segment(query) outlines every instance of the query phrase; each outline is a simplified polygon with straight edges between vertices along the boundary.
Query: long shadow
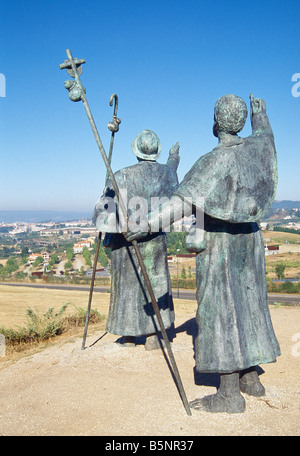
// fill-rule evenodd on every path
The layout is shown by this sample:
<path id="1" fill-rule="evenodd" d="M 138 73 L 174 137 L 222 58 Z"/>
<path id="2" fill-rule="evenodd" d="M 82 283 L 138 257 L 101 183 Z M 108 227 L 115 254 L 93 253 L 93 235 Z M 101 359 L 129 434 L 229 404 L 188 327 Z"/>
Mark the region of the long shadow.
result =
<path id="1" fill-rule="evenodd" d="M 196 385 L 201 386 L 210 386 L 218 388 L 220 383 L 220 375 L 216 373 L 200 373 L 196 371 L 194 366 L 194 380 Z M 196 339 L 198 332 L 198 326 L 195 318 L 192 318 L 176 328 L 176 333 L 186 332 L 187 335 L 192 336 L 192 342 L 194 350 L 194 360 L 195 358 L 195 347 Z"/>
<path id="2" fill-rule="evenodd" d="M 198 326 L 195 318 L 192 318 L 181 325 L 175 328 L 174 325 L 166 330 L 170 342 L 172 342 L 176 335 L 183 332 L 192 337 L 192 342 L 195 353 L 195 343 L 198 331 Z M 218 388 L 220 383 L 220 378 L 219 374 L 215 373 L 200 373 L 196 371 L 195 366 L 193 370 L 194 376 L 194 381 L 196 385 L 201 386 L 209 386 Z M 161 349 L 175 384 L 178 390 L 177 382 L 173 372 L 173 370 L 166 352 L 166 348 L 161 344 Z M 145 345 L 146 337 L 142 336 L 140 337 L 136 337 L 136 345 Z M 162 336 L 160 331 L 158 329 L 157 334 L 162 344 Z"/>
<path id="3" fill-rule="evenodd" d="M 197 372 L 194 366 L 194 380 L 196 385 L 201 386 L 210 386 L 214 387 L 219 388 L 220 384 L 220 374 L 216 373 L 203 373 Z M 198 332 L 198 326 L 195 318 L 191 318 L 191 319 L 187 321 L 180 326 L 175 329 L 176 333 L 186 332 L 186 334 L 192 336 L 192 340 L 194 351 L 194 360 L 195 358 L 195 349 L 196 339 Z M 265 371 L 259 366 L 257 366 L 256 369 L 258 376 L 262 375 Z"/>
<path id="4" fill-rule="evenodd" d="M 100 337 L 87 347 L 84 348 L 89 348 L 93 346 L 101 340 L 104 336 L 108 334 L 107 330 L 106 332 L 103 333 Z"/>

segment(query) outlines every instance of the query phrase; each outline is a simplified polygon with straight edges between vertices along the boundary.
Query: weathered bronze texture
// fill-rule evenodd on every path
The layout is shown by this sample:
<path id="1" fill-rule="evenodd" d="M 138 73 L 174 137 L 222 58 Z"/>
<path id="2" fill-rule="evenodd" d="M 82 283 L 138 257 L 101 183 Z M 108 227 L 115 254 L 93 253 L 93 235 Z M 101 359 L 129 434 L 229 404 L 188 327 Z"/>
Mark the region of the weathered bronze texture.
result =
<path id="1" fill-rule="evenodd" d="M 198 245 L 192 244 L 196 254 L 197 295 L 198 307 L 196 317 L 198 332 L 195 342 L 195 354 L 196 370 L 202 373 L 217 373 L 221 375 L 221 385 L 217 394 L 192 402 L 194 408 L 211 412 L 222 412 L 235 413 L 244 411 L 245 403 L 240 393 L 241 389 L 252 395 L 263 394 L 264 390 L 258 379 L 256 365 L 273 362 L 280 354 L 280 348 L 273 329 L 268 304 L 265 270 L 264 245 L 259 224 L 260 220 L 268 211 L 274 199 L 277 185 L 277 158 L 273 132 L 267 115 L 265 101 L 250 95 L 252 135 L 242 139 L 236 134 L 243 129 L 247 115 L 247 106 L 241 98 L 235 95 L 226 95 L 218 100 L 215 106 L 213 132 L 220 142 L 211 152 L 200 157 L 185 176 L 176 191 L 174 198 L 178 207 L 182 207 L 182 200 L 189 204 L 194 214 L 198 199 L 204 202 L 204 237 Z M 170 204 L 166 203 L 149 215 L 149 224 L 162 220 L 161 214 L 169 212 Z M 140 232 L 126 234 L 127 240 L 143 239 L 144 234 Z M 240 375 L 243 383 L 238 387 Z"/>
<path id="2" fill-rule="evenodd" d="M 132 245 L 125 240 L 117 225 L 106 223 L 112 211 L 108 202 L 108 198 L 113 198 L 114 191 L 109 181 L 104 193 L 97 202 L 93 216 L 93 220 L 98 230 L 105 232 L 104 245 L 111 248 L 111 286 L 110 305 L 106 328 L 108 332 L 123 336 L 147 336 L 145 348 L 150 344 L 148 337 L 157 331 L 158 326 L 141 273 Z M 115 177 L 122 194 L 126 194 L 128 204 L 129 223 L 137 213 L 146 217 L 151 209 L 151 202 L 156 199 L 162 200 L 168 199 L 176 189 L 178 185 L 177 170 L 179 162 L 179 144 L 174 145 L 169 152 L 169 156 L 166 164 L 160 163 L 156 160 L 161 149 L 159 137 L 151 130 L 143 130 L 132 143 L 132 149 L 139 163 L 120 169 L 115 173 Z M 170 328 L 174 321 L 174 310 L 167 256 L 166 234 L 162 231 L 157 233 L 150 234 L 140 242 L 139 246 L 163 320 L 165 328 Z M 114 200 L 115 205 L 114 216 L 117 211 L 117 201 Z M 130 206 L 130 201 L 135 201 L 134 206 Z"/>

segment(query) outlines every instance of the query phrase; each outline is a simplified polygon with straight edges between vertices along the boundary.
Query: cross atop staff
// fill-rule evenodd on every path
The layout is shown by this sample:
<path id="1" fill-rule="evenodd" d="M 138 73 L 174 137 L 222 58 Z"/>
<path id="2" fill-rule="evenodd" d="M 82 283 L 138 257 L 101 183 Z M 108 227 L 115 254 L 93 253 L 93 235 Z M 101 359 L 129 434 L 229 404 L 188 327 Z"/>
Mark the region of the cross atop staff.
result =
<path id="1" fill-rule="evenodd" d="M 73 69 L 72 66 L 70 59 L 66 59 L 63 63 L 59 65 L 60 69 L 67 69 L 68 74 L 72 77 L 75 78 L 75 74 Z M 81 65 L 85 63 L 86 63 L 85 59 L 79 59 L 79 60 L 76 58 L 72 60 L 77 69 L 77 72 L 79 76 L 82 74 L 82 69 Z"/>

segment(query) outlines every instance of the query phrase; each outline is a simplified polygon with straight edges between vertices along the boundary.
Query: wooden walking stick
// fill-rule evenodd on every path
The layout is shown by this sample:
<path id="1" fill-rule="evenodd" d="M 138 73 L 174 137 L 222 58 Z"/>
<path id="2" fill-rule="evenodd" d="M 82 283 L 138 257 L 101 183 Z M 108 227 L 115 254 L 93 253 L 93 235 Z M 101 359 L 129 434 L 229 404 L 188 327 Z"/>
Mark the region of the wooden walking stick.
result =
<path id="1" fill-rule="evenodd" d="M 103 146 L 85 95 L 85 90 L 82 84 L 79 76 L 78 67 L 80 67 L 80 75 L 82 71 L 81 64 L 86 62 L 83 60 L 73 59 L 71 52 L 68 48 L 66 51 L 68 59 L 67 61 L 60 65 L 60 69 L 66 68 L 68 72 L 75 80 L 71 88 L 67 87 L 70 92 L 69 98 L 73 101 L 82 101 L 84 105 L 90 123 L 98 146 L 107 170 L 110 180 L 121 210 L 125 220 L 127 220 L 127 212 L 119 191 L 119 189 Z M 153 308 L 158 321 L 165 344 L 167 349 L 179 392 L 186 411 L 188 415 L 191 415 L 191 411 L 183 386 L 181 379 L 168 337 L 166 332 L 160 312 L 150 281 L 145 265 L 136 240 L 133 240 L 132 244 L 138 260 L 145 282 L 148 291 L 151 299 Z M 73 89 L 74 96 L 70 93 Z M 69 87 L 70 85 L 71 80 L 68 84 Z"/>

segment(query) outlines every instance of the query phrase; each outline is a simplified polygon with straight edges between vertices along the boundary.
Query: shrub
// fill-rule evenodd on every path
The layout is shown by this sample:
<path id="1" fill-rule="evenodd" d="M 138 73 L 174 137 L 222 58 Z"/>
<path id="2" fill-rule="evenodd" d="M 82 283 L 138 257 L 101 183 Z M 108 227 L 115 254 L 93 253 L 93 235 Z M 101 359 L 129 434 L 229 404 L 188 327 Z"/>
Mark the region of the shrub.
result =
<path id="1" fill-rule="evenodd" d="M 178 281 L 178 287 L 184 289 L 196 289 L 196 279 L 185 279 L 179 278 Z M 171 284 L 172 288 L 177 288 L 177 278 L 173 278 L 175 277 L 171 278 Z"/>
<path id="2" fill-rule="evenodd" d="M 278 264 L 277 264 L 275 268 L 275 271 L 278 279 L 282 279 L 284 278 L 284 274 L 286 267 L 286 265 L 282 262 Z"/>
<path id="3" fill-rule="evenodd" d="M 27 325 L 16 329 L 0 327 L 0 333 L 4 335 L 7 345 L 14 346 L 18 345 L 36 343 L 51 339 L 52 338 L 65 332 L 69 327 L 80 326 L 84 326 L 86 317 L 86 310 L 75 306 L 76 313 L 73 315 L 64 316 L 65 312 L 69 304 L 64 304 L 57 313 L 54 313 L 54 308 L 49 308 L 44 314 L 40 314 L 29 308 L 26 312 L 27 320 Z M 91 309 L 89 321 L 91 323 L 96 323 L 100 322 L 105 318 L 98 311 Z"/>
<path id="4" fill-rule="evenodd" d="M 300 283 L 295 283 L 288 281 L 284 282 L 267 282 L 267 290 L 268 292 L 279 293 L 300 293 Z"/>
<path id="5" fill-rule="evenodd" d="M 17 329 L 12 329 L 0 328 L 0 332 L 4 335 L 8 344 L 13 345 L 22 343 L 39 342 L 43 341 L 62 333 L 63 327 L 63 314 L 68 306 L 64 304 L 58 313 L 54 314 L 54 308 L 49 308 L 46 313 L 41 315 L 29 308 L 26 312 L 27 320 L 27 326 L 21 327 Z"/>
<path id="6" fill-rule="evenodd" d="M 65 317 L 65 324 L 71 326 L 84 326 L 86 318 L 87 310 L 83 308 L 75 306 L 76 312 L 77 313 Z M 101 322 L 104 318 L 104 316 L 100 314 L 97 310 L 91 309 L 90 312 L 89 319 L 89 323 L 94 324 L 92 323 L 97 323 Z"/>

